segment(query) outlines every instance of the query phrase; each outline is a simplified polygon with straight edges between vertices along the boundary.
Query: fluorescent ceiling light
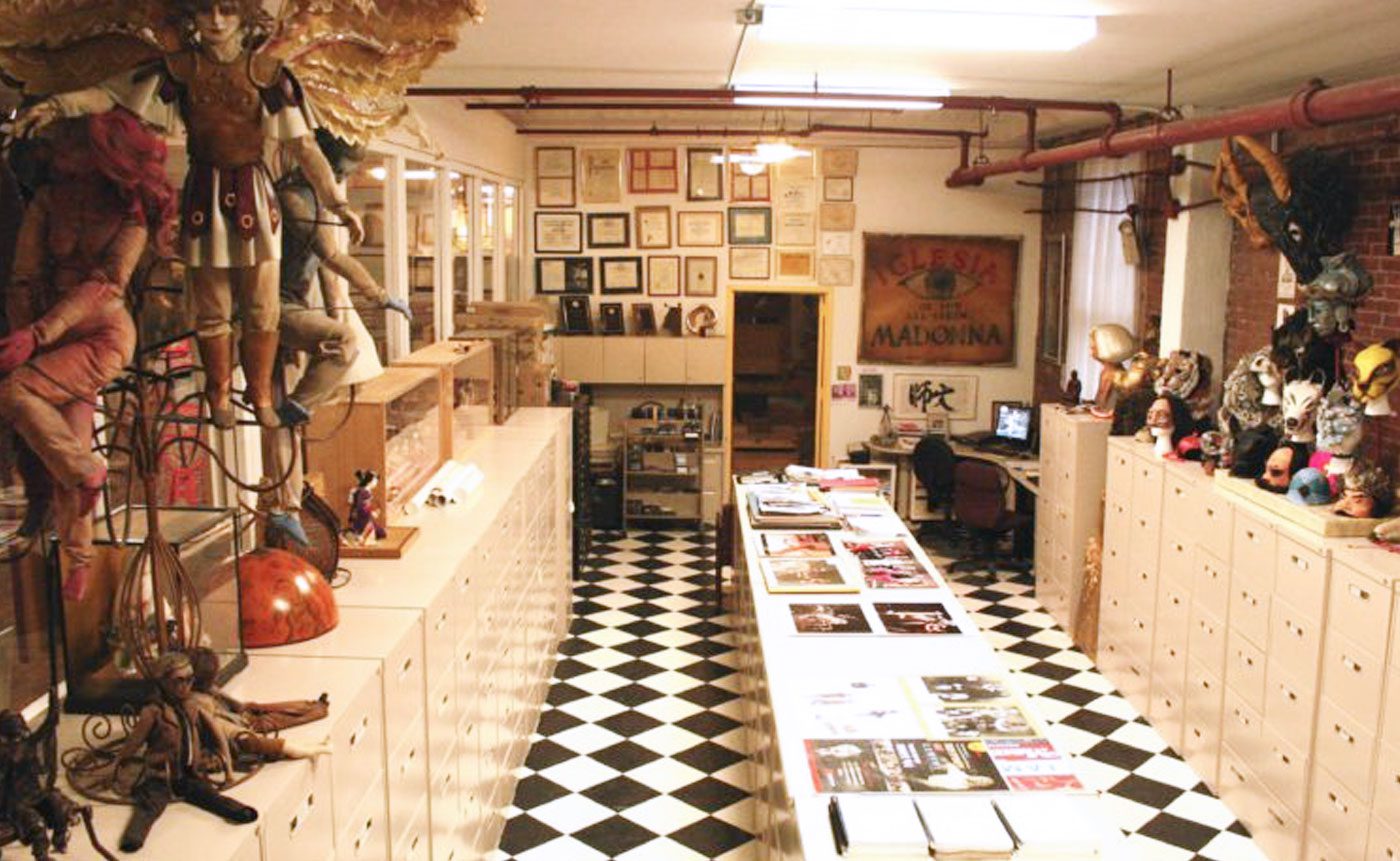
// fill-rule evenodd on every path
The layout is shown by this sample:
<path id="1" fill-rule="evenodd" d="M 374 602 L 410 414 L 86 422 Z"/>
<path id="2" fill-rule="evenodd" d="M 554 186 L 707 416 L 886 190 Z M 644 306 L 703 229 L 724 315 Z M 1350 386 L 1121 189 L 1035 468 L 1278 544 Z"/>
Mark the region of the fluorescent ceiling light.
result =
<path id="1" fill-rule="evenodd" d="M 919 8 L 886 0 L 877 6 L 794 0 L 773 0 L 764 5 L 760 35 L 764 41 L 809 43 L 826 45 L 897 46 L 965 51 L 1068 51 L 1096 37 L 1096 17 L 1086 14 L 1057 14 L 1026 9 L 1023 4 L 969 8 Z"/>
<path id="2" fill-rule="evenodd" d="M 413 168 L 402 171 L 406 181 L 423 181 L 436 179 L 437 173 L 436 169 L 420 169 Z M 388 173 L 386 168 L 382 166 L 376 166 L 369 169 L 369 174 L 373 179 L 383 182 L 387 177 Z"/>
<path id="3" fill-rule="evenodd" d="M 883 110 L 898 110 L 921 111 L 938 110 L 942 108 L 942 102 L 922 99 L 906 100 L 868 96 L 826 95 L 814 94 L 810 96 L 782 96 L 747 93 L 735 96 L 734 105 L 787 108 Z"/>

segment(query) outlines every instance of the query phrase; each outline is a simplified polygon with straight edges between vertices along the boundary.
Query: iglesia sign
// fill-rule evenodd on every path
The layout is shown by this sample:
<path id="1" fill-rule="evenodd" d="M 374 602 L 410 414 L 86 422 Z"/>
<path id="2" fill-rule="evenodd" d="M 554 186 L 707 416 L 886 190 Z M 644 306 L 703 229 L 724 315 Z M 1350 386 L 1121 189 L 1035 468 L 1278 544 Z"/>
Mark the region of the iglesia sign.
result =
<path id="1" fill-rule="evenodd" d="M 1015 358 L 1015 304 L 1021 242 L 1019 238 L 868 234 L 864 235 L 863 303 L 859 358 L 860 362 L 915 365 L 1012 364 Z"/>

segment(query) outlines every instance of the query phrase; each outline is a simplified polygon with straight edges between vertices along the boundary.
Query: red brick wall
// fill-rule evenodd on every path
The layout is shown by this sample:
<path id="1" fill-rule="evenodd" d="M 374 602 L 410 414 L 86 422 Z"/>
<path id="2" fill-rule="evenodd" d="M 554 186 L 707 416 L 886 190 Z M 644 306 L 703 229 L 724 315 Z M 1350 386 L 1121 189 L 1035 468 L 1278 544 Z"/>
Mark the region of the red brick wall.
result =
<path id="1" fill-rule="evenodd" d="M 1381 134 L 1394 129 L 1392 123 L 1373 121 L 1283 134 L 1280 148 L 1285 154 L 1309 145 L 1326 147 L 1350 161 L 1355 173 L 1359 197 L 1358 215 L 1343 247 L 1355 253 L 1375 279 L 1373 291 L 1363 302 L 1347 358 L 1360 346 L 1400 336 L 1400 256 L 1387 255 L 1387 226 L 1391 204 L 1400 203 L 1400 145 L 1395 140 L 1375 139 Z M 1232 242 L 1228 323 L 1226 337 L 1226 373 L 1240 356 L 1268 343 L 1273 322 L 1278 259 L 1277 251 L 1252 249 L 1236 225 Z M 1393 471 L 1400 467 L 1400 416 L 1373 421 L 1366 451 Z"/>

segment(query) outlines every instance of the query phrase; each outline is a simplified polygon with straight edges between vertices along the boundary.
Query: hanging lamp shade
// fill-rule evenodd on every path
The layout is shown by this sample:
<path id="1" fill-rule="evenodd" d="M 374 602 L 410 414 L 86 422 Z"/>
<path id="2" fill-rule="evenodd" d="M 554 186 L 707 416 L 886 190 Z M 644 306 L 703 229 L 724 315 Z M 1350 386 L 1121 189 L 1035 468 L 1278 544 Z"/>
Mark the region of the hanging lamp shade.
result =
<path id="1" fill-rule="evenodd" d="M 302 557 L 283 550 L 261 548 L 239 559 L 238 569 L 242 632 L 245 648 L 264 648 L 285 645 L 313 639 L 334 629 L 338 623 L 338 608 L 330 585 L 318 569 Z"/>

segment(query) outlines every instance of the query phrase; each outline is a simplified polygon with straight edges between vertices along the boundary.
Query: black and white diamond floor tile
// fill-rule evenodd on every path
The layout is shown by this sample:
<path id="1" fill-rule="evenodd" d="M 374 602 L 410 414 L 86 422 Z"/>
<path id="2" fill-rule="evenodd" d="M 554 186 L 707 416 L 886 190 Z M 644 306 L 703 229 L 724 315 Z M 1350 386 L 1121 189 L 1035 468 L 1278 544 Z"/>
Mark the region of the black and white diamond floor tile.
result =
<path id="1" fill-rule="evenodd" d="M 732 632 L 710 603 L 712 540 L 707 534 L 684 532 L 600 532 L 575 590 L 575 618 L 561 650 L 553 684 L 516 791 L 501 844 L 487 861 L 588 861 L 611 858 L 627 861 L 743 860 L 759 857 L 750 829 L 753 807 Z M 1031 577 L 1001 579 L 963 574 L 950 584 L 1048 722 L 1056 741 L 1077 758 L 1081 778 L 1104 794 L 1109 808 L 1142 861 L 1263 861 L 1263 857 L 1230 812 L 1078 649 L 1036 602 Z"/>

